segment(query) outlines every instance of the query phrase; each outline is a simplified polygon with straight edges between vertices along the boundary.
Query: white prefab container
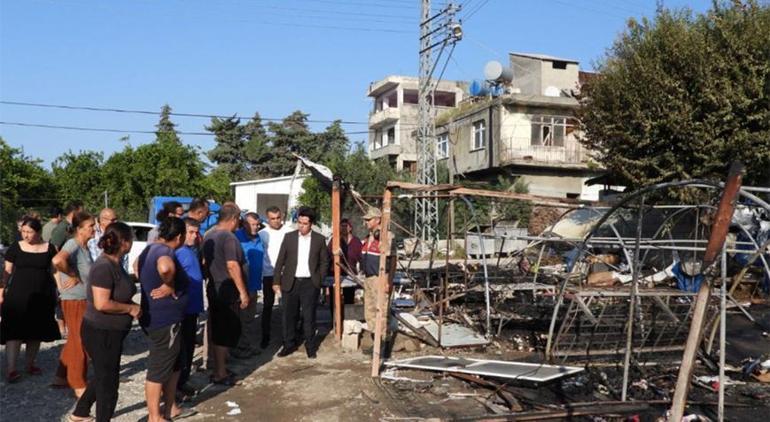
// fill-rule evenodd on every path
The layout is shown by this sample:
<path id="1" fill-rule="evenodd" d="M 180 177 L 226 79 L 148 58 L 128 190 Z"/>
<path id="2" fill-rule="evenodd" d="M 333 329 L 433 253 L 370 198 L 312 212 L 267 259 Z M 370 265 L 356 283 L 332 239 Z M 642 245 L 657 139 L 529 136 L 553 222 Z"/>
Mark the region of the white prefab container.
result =
<path id="1" fill-rule="evenodd" d="M 502 252 L 505 255 L 524 249 L 527 245 L 527 241 L 515 238 L 521 236 L 525 236 L 529 233 L 527 228 L 521 228 L 511 225 L 503 225 L 497 224 L 494 229 L 494 232 L 496 236 L 495 242 L 495 252 L 498 253 Z"/>
<path id="2" fill-rule="evenodd" d="M 487 257 L 495 256 L 499 254 L 507 255 L 525 248 L 527 244 L 526 240 L 515 239 L 518 236 L 527 236 L 527 228 L 520 228 L 515 225 L 507 224 L 498 224 L 491 230 L 488 228 L 484 229 L 480 236 L 476 231 L 470 231 L 466 233 L 467 247 L 467 255 L 472 258 L 482 256 L 482 241 L 483 243 L 483 254 Z"/>
<path id="3" fill-rule="evenodd" d="M 488 257 L 493 256 L 497 252 L 495 248 L 495 235 L 490 233 L 483 233 L 480 235 L 475 232 L 467 232 L 466 235 L 467 247 L 466 252 L 469 258 L 477 258 L 483 255 Z M 482 241 L 483 243 L 483 249 L 482 246 Z"/>

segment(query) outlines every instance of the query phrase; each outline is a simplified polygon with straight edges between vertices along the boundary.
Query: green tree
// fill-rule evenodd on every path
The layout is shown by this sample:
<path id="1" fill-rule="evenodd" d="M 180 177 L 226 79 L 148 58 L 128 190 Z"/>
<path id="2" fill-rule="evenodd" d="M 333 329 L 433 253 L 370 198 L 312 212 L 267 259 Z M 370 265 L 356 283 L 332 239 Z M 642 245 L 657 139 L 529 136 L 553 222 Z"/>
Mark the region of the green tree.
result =
<path id="1" fill-rule="evenodd" d="M 234 116 L 226 119 L 221 119 L 214 116 L 211 120 L 211 124 L 205 127 L 206 130 L 215 133 L 215 138 L 216 146 L 207 153 L 209 159 L 216 164 L 218 169 L 234 181 L 243 181 L 250 172 L 245 152 L 246 150 L 245 127 L 241 125 L 239 118 Z"/>
<path id="2" fill-rule="evenodd" d="M 268 129 L 271 134 L 271 143 L 272 157 L 270 161 L 270 176 L 274 177 L 291 174 L 295 170 L 296 159 L 291 153 L 295 153 L 315 161 L 315 154 L 308 154 L 311 152 L 316 151 L 314 143 L 316 136 L 307 125 L 308 115 L 299 111 L 295 111 L 290 115 L 283 119 L 280 123 L 272 122 L 268 123 Z"/>
<path id="3" fill-rule="evenodd" d="M 134 148 L 128 144 L 123 150 L 111 155 L 104 164 L 102 170 L 102 178 L 110 199 L 110 205 L 122 212 L 121 219 L 144 221 L 148 218 L 149 202 L 153 196 L 186 196 L 219 195 L 228 189 L 221 186 L 230 184 L 225 175 L 218 173 L 212 176 L 205 173 L 206 167 L 200 156 L 198 148 L 184 144 L 174 135 L 174 140 L 164 136 L 170 132 L 163 131 L 159 134 L 157 140 Z M 161 115 L 158 127 L 174 127 L 167 115 Z"/>
<path id="4" fill-rule="evenodd" d="M 176 125 L 171 120 L 172 109 L 168 104 L 164 104 L 161 108 L 160 117 L 158 124 L 156 124 L 156 142 L 168 142 L 181 143 L 176 130 Z"/>
<path id="5" fill-rule="evenodd" d="M 0 190 L 0 242 L 7 245 L 13 240 L 16 230 L 15 223 L 18 218 L 31 209 L 41 209 L 57 203 L 55 191 L 50 174 L 40 165 L 41 161 L 25 155 L 22 149 L 10 147 L 0 136 Z"/>
<path id="6" fill-rule="evenodd" d="M 403 180 L 405 175 L 399 174 L 384 160 L 370 160 L 362 143 L 357 143 L 353 149 L 340 155 L 329 157 L 327 162 L 320 162 L 330 168 L 334 174 L 340 176 L 349 188 L 364 196 L 382 196 L 388 180 Z M 315 179 L 311 177 L 305 180 L 302 186 L 304 191 L 298 201 L 303 205 L 313 207 L 319 212 L 320 220 L 328 224 L 331 220 L 330 200 L 330 191 L 326 189 Z M 346 194 L 342 207 L 343 215 L 351 216 L 360 214 L 359 208 L 350 196 Z M 394 204 L 394 213 L 402 213 L 405 202 Z M 374 204 L 375 201 L 368 200 Z"/>
<path id="7" fill-rule="evenodd" d="M 55 159 L 52 165 L 52 172 L 54 185 L 62 204 L 75 200 L 83 201 L 86 210 L 97 212 L 104 204 L 102 193 L 104 192 L 102 174 L 103 157 L 102 153 L 90 151 L 82 151 L 76 154 L 70 151 Z"/>
<path id="8" fill-rule="evenodd" d="M 244 125 L 244 135 L 246 139 L 244 150 L 245 157 L 249 164 L 249 175 L 256 178 L 263 177 L 269 177 L 272 173 L 270 168 L 273 155 L 267 131 L 262 123 L 259 113 L 255 113 L 251 120 Z"/>
<path id="9" fill-rule="evenodd" d="M 580 117 L 585 135 L 582 143 L 598 153 L 596 158 L 608 169 L 632 186 L 689 178 L 724 178 L 727 166 L 734 159 L 741 159 L 747 167 L 746 184 L 763 184 L 770 180 L 770 5 L 738 0 L 728 2 L 716 1 L 708 12 L 695 16 L 688 10 L 672 11 L 661 8 L 653 20 L 630 20 L 626 30 L 608 51 L 598 67 L 599 75 L 582 88 Z"/>

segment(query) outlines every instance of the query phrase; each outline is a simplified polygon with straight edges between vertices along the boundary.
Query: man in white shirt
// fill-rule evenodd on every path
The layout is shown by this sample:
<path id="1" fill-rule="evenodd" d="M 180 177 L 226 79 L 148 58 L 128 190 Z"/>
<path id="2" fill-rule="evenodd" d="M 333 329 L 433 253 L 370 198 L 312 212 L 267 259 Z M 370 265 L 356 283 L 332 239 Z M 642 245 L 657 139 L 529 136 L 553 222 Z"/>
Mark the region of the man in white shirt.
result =
<path id="1" fill-rule="evenodd" d="M 275 301 L 275 295 L 273 287 L 274 268 L 284 236 L 292 229 L 284 225 L 282 212 L 278 207 L 274 206 L 266 209 L 267 226 L 258 232 L 258 234 L 262 242 L 265 252 L 263 256 L 264 261 L 262 268 L 263 309 L 261 319 L 262 336 L 260 346 L 263 349 L 267 348 L 270 342 L 272 312 Z"/>

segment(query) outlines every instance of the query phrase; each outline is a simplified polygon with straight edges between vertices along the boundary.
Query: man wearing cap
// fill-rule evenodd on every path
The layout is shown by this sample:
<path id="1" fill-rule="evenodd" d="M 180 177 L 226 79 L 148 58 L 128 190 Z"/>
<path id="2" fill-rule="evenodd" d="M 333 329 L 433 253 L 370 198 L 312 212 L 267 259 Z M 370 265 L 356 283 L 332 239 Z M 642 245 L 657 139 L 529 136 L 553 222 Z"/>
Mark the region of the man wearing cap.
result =
<path id="1" fill-rule="evenodd" d="M 380 243 L 380 228 L 382 214 L 380 210 L 376 208 L 370 207 L 363 218 L 369 233 L 363 245 L 362 250 L 360 265 L 361 270 L 365 276 L 364 291 L 364 301 L 365 319 L 369 330 L 373 333 L 376 328 L 377 304 L 377 287 L 379 283 L 379 273 L 380 257 L 381 253 L 386 253 L 390 257 L 395 256 L 389 251 L 382 251 Z M 383 311 L 385 326 L 387 328 L 387 320 L 389 313 L 389 291 L 391 286 L 388 284 L 383 287 L 386 295 L 385 306 Z M 366 354 L 372 354 L 373 347 L 362 347 L 362 351 Z M 389 239 L 393 240 L 393 235 L 389 232 Z"/>

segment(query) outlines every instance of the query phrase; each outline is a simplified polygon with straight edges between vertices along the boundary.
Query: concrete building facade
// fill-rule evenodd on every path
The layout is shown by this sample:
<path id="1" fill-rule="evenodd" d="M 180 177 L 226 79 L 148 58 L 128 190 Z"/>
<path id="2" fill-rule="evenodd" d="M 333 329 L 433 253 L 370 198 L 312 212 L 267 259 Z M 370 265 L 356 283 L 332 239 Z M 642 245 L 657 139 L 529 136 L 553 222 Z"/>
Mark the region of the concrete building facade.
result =
<path id="1" fill-rule="evenodd" d="M 440 115 L 437 120 L 437 152 L 439 160 L 444 160 L 452 176 L 461 175 L 474 179 L 494 178 L 501 173 L 521 177 L 529 186 L 529 193 L 546 196 L 577 198 L 588 200 L 598 200 L 600 188 L 586 186 L 585 181 L 599 174 L 601 169 L 578 141 L 579 127 L 575 114 L 579 105 L 574 95 L 579 88 L 581 76 L 578 61 L 541 55 L 511 53 L 509 57 L 514 79 L 506 88 L 506 94 L 496 97 L 469 97 L 452 110 Z"/>
<path id="2" fill-rule="evenodd" d="M 369 115 L 369 123 L 368 152 L 371 159 L 387 158 L 391 165 L 398 170 L 406 169 L 412 171 L 416 171 L 417 150 L 415 134 L 418 122 L 418 78 L 412 77 L 391 75 L 381 80 L 370 84 L 367 94 L 372 100 L 372 108 Z M 448 81 L 440 81 L 436 90 L 434 99 L 436 108 L 439 113 L 457 106 L 464 99 L 465 87 L 464 82 Z"/>

